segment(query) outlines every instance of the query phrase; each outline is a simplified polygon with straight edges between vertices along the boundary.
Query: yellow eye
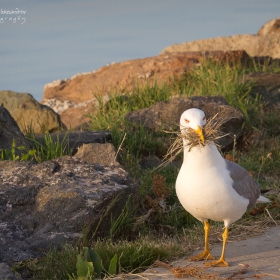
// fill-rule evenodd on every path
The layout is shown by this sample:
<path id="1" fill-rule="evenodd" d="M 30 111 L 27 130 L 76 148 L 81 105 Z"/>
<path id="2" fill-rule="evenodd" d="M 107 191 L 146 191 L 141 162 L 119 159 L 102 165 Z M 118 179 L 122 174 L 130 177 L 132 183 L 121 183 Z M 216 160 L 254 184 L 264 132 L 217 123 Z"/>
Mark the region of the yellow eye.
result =
<path id="1" fill-rule="evenodd" d="M 189 123 L 189 120 L 188 119 L 184 119 L 186 123 Z"/>

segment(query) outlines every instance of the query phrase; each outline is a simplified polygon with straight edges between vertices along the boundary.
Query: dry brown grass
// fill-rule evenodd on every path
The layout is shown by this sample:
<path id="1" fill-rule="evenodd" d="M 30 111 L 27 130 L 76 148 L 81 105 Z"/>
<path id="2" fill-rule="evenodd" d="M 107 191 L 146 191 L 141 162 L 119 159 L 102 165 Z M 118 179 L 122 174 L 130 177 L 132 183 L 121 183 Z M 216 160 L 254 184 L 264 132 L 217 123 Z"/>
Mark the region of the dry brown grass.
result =
<path id="1" fill-rule="evenodd" d="M 152 184 L 151 189 L 155 197 L 156 198 L 151 198 L 150 196 L 146 195 L 145 197 L 145 201 L 149 209 L 154 209 L 152 210 L 156 211 L 160 205 L 165 205 L 165 202 L 168 196 L 169 196 L 169 192 L 165 182 L 166 180 L 166 178 L 159 174 L 154 174 L 153 176 L 153 180 Z"/>

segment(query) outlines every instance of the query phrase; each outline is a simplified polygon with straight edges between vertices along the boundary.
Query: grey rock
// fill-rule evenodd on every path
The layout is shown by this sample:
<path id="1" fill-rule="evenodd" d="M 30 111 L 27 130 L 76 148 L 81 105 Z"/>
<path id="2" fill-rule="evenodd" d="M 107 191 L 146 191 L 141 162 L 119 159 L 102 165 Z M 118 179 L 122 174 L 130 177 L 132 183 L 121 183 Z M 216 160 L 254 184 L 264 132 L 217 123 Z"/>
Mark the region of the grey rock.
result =
<path id="1" fill-rule="evenodd" d="M 116 158 L 117 155 L 114 146 L 110 143 L 101 144 L 99 143 L 92 143 L 88 144 L 85 144 L 79 148 L 78 152 L 74 156 L 78 158 L 91 164 L 97 163 L 108 166 L 113 165 L 117 166 L 120 165 Z"/>
<path id="2" fill-rule="evenodd" d="M 83 229 L 87 228 L 89 236 L 96 231 L 96 236 L 108 235 L 110 227 L 110 214 L 103 219 L 100 227 L 96 229 L 101 215 L 113 198 L 120 196 L 112 210 L 115 216 L 120 213 L 129 195 L 136 191 L 137 186 L 126 171 L 121 166 L 105 166 L 98 164 L 89 164 L 72 157 L 64 157 L 59 159 L 44 162 L 39 164 L 32 162 L 20 162 L 10 161 L 0 162 L 0 258 L 4 261 L 20 261 L 39 256 L 46 249 L 81 238 Z"/>
<path id="3" fill-rule="evenodd" d="M 40 133 L 48 131 L 49 132 L 53 132 L 58 131 L 67 127 L 60 121 L 60 116 L 56 113 L 49 107 L 41 104 L 34 99 L 31 94 L 25 93 L 19 93 L 11 91 L 0 91 L 0 104 L 8 110 L 17 123 L 20 128 L 22 132 L 28 131 L 32 127 L 34 133 Z"/>
<path id="4" fill-rule="evenodd" d="M 10 269 L 10 268 L 7 264 L 3 263 L 0 263 L 0 280 L 19 280 L 23 279 L 19 276 L 15 276 Z"/>
<path id="5" fill-rule="evenodd" d="M 12 142 L 14 139 L 16 147 L 23 146 L 28 150 L 30 147 L 30 143 L 24 136 L 17 124 L 13 118 L 10 114 L 8 110 L 1 106 L 0 107 L 0 150 L 9 149 L 13 148 L 12 147 Z M 20 156 L 20 154 L 25 151 L 21 151 L 16 148 L 15 154 Z"/>
<path id="6" fill-rule="evenodd" d="M 179 130 L 179 122 L 181 114 L 186 110 L 192 108 L 198 108 L 204 111 L 207 118 L 210 118 L 214 116 L 218 113 L 217 119 L 222 118 L 229 118 L 222 127 L 222 130 L 229 135 L 221 139 L 219 144 L 223 147 L 228 147 L 232 145 L 234 141 L 234 135 L 236 135 L 236 139 L 240 138 L 244 134 L 244 130 L 242 128 L 245 121 L 244 115 L 237 109 L 229 105 L 225 99 L 221 96 L 195 96 L 187 98 L 174 98 L 170 100 L 155 103 L 152 107 L 130 112 L 125 116 L 130 122 L 143 125 L 149 130 L 157 132 L 164 130 Z"/>

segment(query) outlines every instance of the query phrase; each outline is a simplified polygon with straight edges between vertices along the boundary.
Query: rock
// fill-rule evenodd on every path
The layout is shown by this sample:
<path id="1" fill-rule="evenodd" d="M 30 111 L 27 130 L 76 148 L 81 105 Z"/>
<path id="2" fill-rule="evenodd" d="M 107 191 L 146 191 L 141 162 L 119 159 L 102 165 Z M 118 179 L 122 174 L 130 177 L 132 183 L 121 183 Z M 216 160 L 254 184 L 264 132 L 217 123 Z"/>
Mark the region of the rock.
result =
<path id="1" fill-rule="evenodd" d="M 57 80 L 56 80 L 51 83 L 45 85 L 45 89 L 47 87 L 53 87 L 58 86 L 64 83 L 66 81 L 59 79 Z"/>
<path id="2" fill-rule="evenodd" d="M 264 36 L 269 34 L 280 33 L 280 18 L 275 18 L 277 19 L 273 19 L 265 23 L 260 29 L 257 34 L 258 35 L 260 36 Z"/>
<path id="3" fill-rule="evenodd" d="M 88 124 L 91 119 L 89 116 L 90 114 L 94 113 L 99 106 L 99 101 L 96 97 L 79 103 L 75 103 L 69 100 L 62 101 L 54 98 L 50 99 L 46 99 L 41 103 L 52 108 L 55 112 L 59 113 L 61 118 L 62 122 L 67 124 L 69 128 L 74 128 L 80 130 L 81 127 L 83 127 L 83 124 Z M 110 99 L 109 94 L 105 94 L 102 98 L 103 105 Z"/>
<path id="4" fill-rule="evenodd" d="M 223 37 L 219 37 L 206 39 L 180 43 L 181 44 L 174 44 L 163 49 L 160 55 L 169 55 L 175 52 L 186 52 L 209 51 L 215 51 L 220 50 L 225 51 L 244 50 L 249 56 L 254 57 L 258 57 L 269 56 L 273 58 L 280 58 L 280 46 L 279 42 L 280 38 L 280 33 L 267 34 L 269 35 L 260 36 L 247 34 L 245 35 L 238 35 Z"/>
<path id="5" fill-rule="evenodd" d="M 68 242 L 77 240 L 82 237 L 82 230 L 86 229 L 90 237 L 96 231 L 96 237 L 109 235 L 111 214 L 118 216 L 130 194 L 135 193 L 137 187 L 127 172 L 121 166 L 105 166 L 98 164 L 89 164 L 81 161 L 77 158 L 64 157 L 38 164 L 33 162 L 22 162 L 10 161 L 0 162 L 0 258 L 5 262 L 20 261 L 40 256 L 44 250 Z M 120 196 L 109 214 L 103 218 L 100 228 L 96 228 L 100 218 L 112 200 L 115 196 Z"/>
<path id="6" fill-rule="evenodd" d="M 62 121 L 69 129 L 74 128 L 76 129 L 74 130 L 80 130 L 82 127 L 82 131 L 85 124 L 90 124 L 91 120 L 92 119 L 88 116 L 91 114 L 97 111 L 97 109 L 95 109 L 94 104 L 96 102 L 90 103 L 83 107 L 72 107 L 60 113 L 60 116 Z"/>
<path id="7" fill-rule="evenodd" d="M 0 107 L 0 150 L 8 149 L 9 151 L 12 147 L 12 143 L 14 139 L 16 147 L 15 154 L 16 155 L 20 155 L 25 152 L 29 150 L 31 146 L 30 142 L 26 139 L 15 121 L 10 114 L 8 110 L 1 106 Z M 23 146 L 27 149 L 23 150 L 19 150 L 18 148 L 19 146 Z"/>
<path id="8" fill-rule="evenodd" d="M 72 149 L 73 153 L 72 152 L 73 155 L 77 152 L 78 148 L 82 146 L 83 144 L 96 143 L 104 143 L 112 140 L 110 131 L 69 131 L 65 132 L 51 133 L 49 134 L 55 144 L 58 140 L 60 144 L 64 142 L 67 143 L 66 149 L 67 148 Z M 45 135 L 37 135 L 37 140 L 42 143 L 44 143 L 44 139 Z"/>
<path id="9" fill-rule="evenodd" d="M 219 52 L 206 53 L 202 52 L 192 53 L 185 53 L 166 55 L 162 55 L 140 59 L 126 61 L 103 67 L 93 73 L 85 75 L 80 75 L 59 85 L 47 86 L 46 85 L 42 102 L 43 103 L 50 99 L 54 99 L 63 101 L 68 100 L 77 104 L 92 99 L 97 96 L 113 93 L 115 89 L 122 90 L 127 92 L 136 85 L 140 84 L 144 81 L 149 81 L 153 82 L 155 77 L 159 83 L 168 81 L 169 77 L 175 75 L 184 73 L 187 68 L 198 64 L 206 57 L 212 57 L 213 59 L 220 60 L 231 59 L 243 62 L 245 60 L 246 64 L 249 57 L 244 51 L 229 52 L 217 51 Z"/>
<path id="10" fill-rule="evenodd" d="M 34 133 L 40 133 L 48 131 L 49 132 L 53 132 L 58 131 L 66 127 L 61 121 L 60 116 L 51 109 L 51 108 L 41 104 L 34 99 L 31 94 L 25 93 L 18 93 L 11 91 L 0 91 L 0 104 L 6 108 L 10 113 L 17 123 L 21 130 L 21 131 L 26 132 L 32 127 Z"/>
<path id="11" fill-rule="evenodd" d="M 19 276 L 15 276 L 10 269 L 10 268 L 7 264 L 3 263 L 0 263 L 0 280 L 19 280 L 23 279 Z"/>
<path id="12" fill-rule="evenodd" d="M 85 144 L 79 148 L 77 154 L 76 152 L 75 157 L 79 158 L 79 159 L 87 162 L 88 163 L 93 164 L 97 163 L 108 166 L 115 165 L 113 166 L 118 166 L 119 164 L 120 163 L 116 161 L 116 155 L 117 157 L 116 151 L 114 147 L 111 143 L 99 144 L 101 143 L 92 143 L 88 144 Z"/>
<path id="13" fill-rule="evenodd" d="M 258 72 L 256 73 L 248 74 L 243 77 L 244 81 L 247 82 L 253 82 L 253 86 L 252 91 L 251 93 L 254 98 L 258 96 L 262 98 L 260 99 L 265 103 L 265 107 L 270 109 L 275 106 L 280 107 L 280 74 L 278 73 L 272 73 Z"/>
<path id="14" fill-rule="evenodd" d="M 61 101 L 54 98 L 45 100 L 42 102 L 42 104 L 50 107 L 57 113 L 61 113 L 70 108 L 75 108 L 88 107 L 86 106 L 90 103 L 95 106 L 98 107 L 98 100 L 95 98 L 88 100 L 85 101 L 77 104 L 68 100 Z"/>
<path id="15" fill-rule="evenodd" d="M 141 158 L 140 165 L 142 169 L 152 169 L 161 165 L 162 163 L 162 162 L 158 157 L 154 156 L 144 156 Z"/>
<path id="16" fill-rule="evenodd" d="M 231 51 L 227 52 L 221 51 L 215 52 L 194 52 L 176 53 L 126 61 L 103 67 L 93 73 L 85 75 L 81 75 L 66 81 L 57 85 L 57 81 L 54 85 L 45 87 L 44 95 L 42 103 L 58 109 L 58 101 L 54 104 L 49 100 L 59 100 L 59 103 L 62 104 L 61 119 L 69 128 L 78 126 L 85 122 L 90 121 L 90 118 L 84 116 L 94 111 L 98 104 L 98 98 L 105 102 L 109 99 L 109 94 L 113 94 L 116 90 L 119 93 L 127 94 L 135 88 L 135 85 L 145 85 L 148 83 L 153 84 L 156 79 L 157 84 L 170 83 L 173 76 L 180 77 L 188 69 L 198 65 L 206 58 L 212 58 L 213 60 L 235 62 L 240 62 L 247 65 L 251 60 L 247 53 L 243 51 Z M 93 101 L 88 103 L 89 99 Z M 69 105 L 69 109 L 65 110 Z"/>
<path id="17" fill-rule="evenodd" d="M 224 132 L 229 134 L 229 135 L 221 139 L 220 144 L 223 147 L 228 147 L 232 145 L 234 140 L 234 135 L 236 135 L 237 139 L 242 136 L 244 132 L 242 129 L 245 119 L 244 115 L 237 109 L 229 105 L 225 99 L 221 96 L 195 96 L 187 98 L 174 98 L 168 101 L 157 102 L 152 107 L 130 112 L 125 116 L 130 122 L 143 125 L 148 129 L 155 132 L 165 130 L 170 131 L 172 128 L 179 131 L 179 122 L 181 114 L 186 110 L 192 108 L 198 108 L 204 111 L 207 118 L 210 118 L 214 116 L 218 113 L 217 119 L 222 118 L 230 118 L 222 127 Z"/>

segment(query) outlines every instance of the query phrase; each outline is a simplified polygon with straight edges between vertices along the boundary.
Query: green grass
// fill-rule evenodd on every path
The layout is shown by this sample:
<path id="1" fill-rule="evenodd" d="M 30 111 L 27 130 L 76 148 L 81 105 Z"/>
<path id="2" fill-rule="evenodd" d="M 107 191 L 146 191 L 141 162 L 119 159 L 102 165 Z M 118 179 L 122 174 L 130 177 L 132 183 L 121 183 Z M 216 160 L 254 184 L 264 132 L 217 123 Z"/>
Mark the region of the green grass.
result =
<path id="1" fill-rule="evenodd" d="M 67 138 L 67 132 L 64 137 L 61 141 L 58 134 L 54 140 L 50 133 L 45 134 L 40 137 L 31 132 L 26 136 L 29 140 L 30 140 L 32 144 L 35 151 L 36 151 L 34 155 L 34 160 L 38 162 L 42 162 L 67 155 L 72 155 L 72 150 L 69 146 L 69 144 Z"/>
<path id="2" fill-rule="evenodd" d="M 263 62 L 265 63 L 260 63 L 260 61 L 253 61 L 252 65 L 247 69 L 244 69 L 248 72 L 258 72 L 275 73 L 280 73 L 280 68 L 278 63 L 272 61 L 272 58 L 268 58 Z"/>
<path id="3" fill-rule="evenodd" d="M 76 273 L 76 268 L 77 256 L 80 252 L 80 247 L 74 247 L 70 245 L 65 245 L 59 250 L 55 249 L 49 250 L 47 254 L 42 258 L 36 261 L 36 263 L 32 262 L 28 264 L 28 268 L 32 271 L 34 271 L 34 279 L 38 280 L 59 279 L 68 279 L 68 274 Z"/>
<path id="4" fill-rule="evenodd" d="M 95 249 L 98 253 L 103 261 L 104 267 L 108 267 L 109 262 L 114 255 L 117 254 L 120 260 L 120 267 L 119 272 L 127 271 L 131 271 L 135 269 L 140 268 L 146 267 L 152 264 L 157 259 L 163 260 L 167 260 L 171 254 L 178 255 L 182 254 L 182 249 L 181 251 L 178 245 L 171 242 L 163 242 L 163 240 L 154 240 L 147 238 L 140 238 L 135 241 L 129 242 L 125 240 L 114 243 L 109 240 L 104 242 L 105 241 L 98 241 L 95 245 Z"/>
<path id="5" fill-rule="evenodd" d="M 95 236 L 90 236 L 79 244 L 65 246 L 60 250 L 52 250 L 46 253 L 43 258 L 26 264 L 33 272 L 36 279 L 68 279 L 67 274 L 75 273 L 75 263 L 83 242 L 89 247 L 94 248 L 101 257 L 104 267 L 108 267 L 109 262 L 116 253 L 119 260 L 118 272 L 126 272 L 150 265 L 157 259 L 168 260 L 178 256 L 202 242 L 202 238 L 196 234 L 198 227 L 203 232 L 201 224 L 183 209 L 178 200 L 175 191 L 174 186 L 180 165 L 166 166 L 160 169 L 142 169 L 140 165 L 143 159 L 150 156 L 155 156 L 162 159 L 172 141 L 171 135 L 163 132 L 150 132 L 142 125 L 129 124 L 125 119 L 125 115 L 131 111 L 149 107 L 159 101 L 167 100 L 176 95 L 184 97 L 195 95 L 222 95 L 231 105 L 240 109 L 245 116 L 248 130 L 247 141 L 243 140 L 243 145 L 228 153 L 236 158 L 238 163 L 253 173 L 263 187 L 279 189 L 277 183 L 280 178 L 280 128 L 279 114 L 264 111 L 262 101 L 259 97 L 255 98 L 250 95 L 253 83 L 244 83 L 244 75 L 254 72 L 280 72 L 279 67 L 268 63 L 264 65 L 256 63 L 244 69 L 241 65 L 231 65 L 210 61 L 205 61 L 198 67 L 191 69 L 180 79 L 176 79 L 165 84 L 159 84 L 155 81 L 153 85 L 140 86 L 136 84 L 130 92 L 111 92 L 110 101 L 104 104 L 100 100 L 99 109 L 90 115 L 92 130 L 110 130 L 112 134 L 112 141 L 118 152 L 119 160 L 141 186 L 136 202 L 131 203 L 129 199 L 119 217 L 112 217 L 110 235 L 102 240 L 96 240 Z M 72 153 L 67 146 L 67 141 L 54 141 L 46 134 L 43 143 L 39 142 L 35 136 L 31 136 L 36 152 L 35 160 L 42 161 Z M 166 193 L 166 197 L 162 200 L 156 190 L 156 186 Z M 279 216 L 279 209 L 274 210 L 274 214 Z M 181 162 L 183 158 L 179 156 L 177 161 Z M 179 245 L 173 240 L 180 240 Z M 251 222 L 256 222 L 251 218 Z M 250 218 L 247 214 L 246 219 Z"/>
<path id="6" fill-rule="evenodd" d="M 21 146 L 17 147 L 17 146 L 14 139 L 12 141 L 11 148 L 9 149 L 0 149 L 0 160 L 10 160 L 15 161 L 20 160 L 22 161 L 31 160 L 34 156 L 36 152 L 36 150 L 35 149 L 27 150 L 25 146 Z"/>
<path id="7" fill-rule="evenodd" d="M 53 138 L 50 133 L 46 133 L 42 135 L 37 135 L 34 133 L 29 131 L 25 136 L 30 142 L 32 146 L 30 150 L 27 150 L 26 147 L 22 146 L 17 147 L 14 140 L 12 140 L 12 144 L 10 149 L 0 149 L 0 160 L 18 160 L 22 161 L 31 160 L 38 162 L 42 162 L 67 155 L 72 155 L 72 150 L 69 145 L 67 138 L 67 132 L 61 141 L 58 134 L 56 135 L 56 139 Z"/>
<path id="8" fill-rule="evenodd" d="M 108 268 L 111 259 L 116 255 L 118 256 L 118 272 L 128 272 L 133 270 L 136 272 L 152 264 L 156 260 L 166 260 L 170 259 L 170 255 L 174 255 L 178 256 L 182 255 L 183 251 L 178 244 L 167 238 L 165 241 L 161 240 L 154 240 L 147 238 L 140 238 L 135 241 L 129 242 L 125 240 L 121 240 L 117 242 L 113 242 L 110 240 L 99 240 L 92 244 L 92 248 L 98 253 L 102 261 L 102 265 L 104 268 Z M 81 253 L 82 247 L 78 246 L 65 245 L 59 250 L 51 250 L 42 258 L 36 262 L 30 262 L 28 266 L 31 270 L 36 270 L 34 274 L 35 278 L 39 280 L 58 279 L 68 279 L 68 275 L 76 274 L 76 269 L 77 255 Z"/>

